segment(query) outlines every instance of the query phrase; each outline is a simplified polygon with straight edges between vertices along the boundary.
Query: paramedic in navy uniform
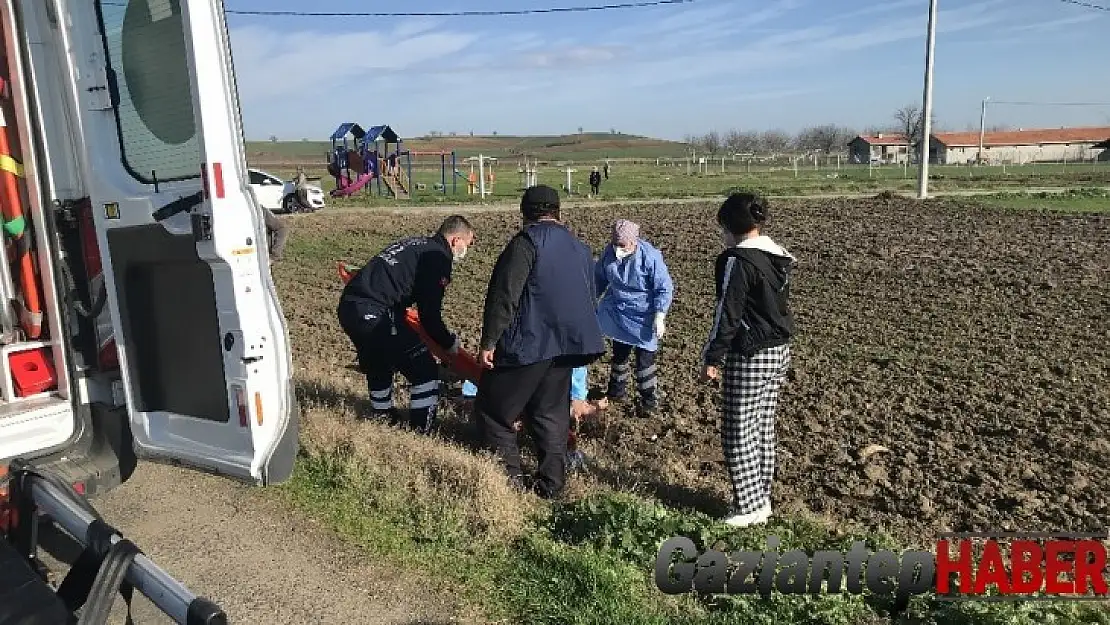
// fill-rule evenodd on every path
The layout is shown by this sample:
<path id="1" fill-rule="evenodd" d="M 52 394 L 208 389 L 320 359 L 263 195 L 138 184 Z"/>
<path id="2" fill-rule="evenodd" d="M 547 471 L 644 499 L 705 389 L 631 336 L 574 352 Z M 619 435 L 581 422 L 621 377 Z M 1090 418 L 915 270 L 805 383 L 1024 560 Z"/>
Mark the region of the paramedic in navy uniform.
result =
<path id="1" fill-rule="evenodd" d="M 373 412 L 377 415 L 393 414 L 393 385 L 395 372 L 399 372 L 411 383 L 409 424 L 422 433 L 429 434 L 433 431 L 440 388 L 439 368 L 428 348 L 404 320 L 407 309 L 415 303 L 423 326 L 433 341 L 453 355 L 460 349 L 458 338 L 448 330 L 441 316 L 445 290 L 452 280 L 453 265 L 465 256 L 475 237 L 474 229 L 464 217 L 456 215 L 446 218 L 435 235 L 404 238 L 385 248 L 352 276 L 342 293 L 337 311 L 339 323 L 356 348 L 360 370 L 366 375 Z"/>
<path id="2" fill-rule="evenodd" d="M 557 498 L 565 487 L 566 453 L 570 423 L 570 391 L 572 370 L 598 360 L 605 350 L 594 302 L 594 264 L 592 251 L 559 221 L 560 201 L 558 191 L 541 184 L 526 190 L 520 204 L 525 227 L 508 242 L 493 271 L 486 294 L 479 361 L 486 369 L 481 378 L 475 403 L 475 416 L 485 444 L 497 451 L 514 486 L 528 488 L 523 473 L 519 446 L 513 424 L 520 416 L 537 446 L 538 472 L 529 488 L 542 498 Z"/>

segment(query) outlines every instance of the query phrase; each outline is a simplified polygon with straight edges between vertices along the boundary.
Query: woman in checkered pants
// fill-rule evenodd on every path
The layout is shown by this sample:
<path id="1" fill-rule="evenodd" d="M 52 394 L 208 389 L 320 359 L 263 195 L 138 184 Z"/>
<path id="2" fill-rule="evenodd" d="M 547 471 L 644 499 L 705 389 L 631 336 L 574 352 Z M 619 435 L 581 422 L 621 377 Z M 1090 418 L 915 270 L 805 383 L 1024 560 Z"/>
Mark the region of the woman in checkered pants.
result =
<path id="1" fill-rule="evenodd" d="M 788 303 L 791 272 L 795 258 L 760 231 L 768 216 L 767 202 L 756 194 L 738 193 L 729 197 L 720 208 L 717 217 L 725 249 L 717 256 L 715 270 L 717 303 L 712 327 L 703 354 L 703 380 L 717 380 L 723 377 L 723 398 L 722 447 L 733 491 L 733 509 L 725 523 L 740 527 L 766 522 L 771 514 L 771 486 L 775 463 L 775 413 L 780 390 L 791 364 L 790 340 L 795 329 Z"/>

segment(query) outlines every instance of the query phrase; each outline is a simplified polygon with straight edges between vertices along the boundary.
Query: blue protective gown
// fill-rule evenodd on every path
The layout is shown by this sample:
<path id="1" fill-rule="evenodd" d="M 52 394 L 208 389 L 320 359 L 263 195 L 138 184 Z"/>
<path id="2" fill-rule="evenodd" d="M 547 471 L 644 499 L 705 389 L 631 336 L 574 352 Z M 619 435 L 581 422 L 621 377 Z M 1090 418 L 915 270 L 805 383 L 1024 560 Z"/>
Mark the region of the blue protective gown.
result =
<path id="1" fill-rule="evenodd" d="M 607 246 L 598 260 L 595 267 L 598 295 L 603 296 L 598 307 L 598 318 L 603 334 L 610 339 L 649 351 L 657 351 L 659 338 L 655 336 L 654 321 L 656 313 L 667 313 L 673 299 L 674 288 L 672 279 L 660 251 L 649 243 L 640 239 L 635 253 L 623 259 L 617 259 L 612 243 Z"/>

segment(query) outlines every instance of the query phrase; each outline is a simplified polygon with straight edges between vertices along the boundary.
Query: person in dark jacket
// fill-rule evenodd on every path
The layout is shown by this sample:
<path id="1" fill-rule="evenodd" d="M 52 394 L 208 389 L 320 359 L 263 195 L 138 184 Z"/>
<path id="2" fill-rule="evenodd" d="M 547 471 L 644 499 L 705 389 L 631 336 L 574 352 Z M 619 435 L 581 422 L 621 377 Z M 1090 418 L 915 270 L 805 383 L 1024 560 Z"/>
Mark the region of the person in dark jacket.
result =
<path id="1" fill-rule="evenodd" d="M 601 175 L 598 168 L 594 167 L 591 172 L 589 178 L 589 182 L 593 195 L 596 196 L 600 194 Z"/>
<path id="2" fill-rule="evenodd" d="M 523 413 L 523 422 L 537 446 L 538 470 L 530 489 L 542 498 L 558 498 L 565 486 L 567 446 L 571 415 L 570 397 L 572 370 L 600 359 L 605 349 L 594 305 L 594 263 L 591 250 L 559 221 L 560 201 L 557 190 L 541 184 L 525 190 L 520 204 L 525 227 L 511 239 L 497 261 L 489 283 L 485 302 L 479 360 L 486 369 L 479 383 L 474 412 L 485 443 L 497 451 L 514 485 L 526 487 L 514 423 Z"/>
<path id="3" fill-rule="evenodd" d="M 411 237 L 395 242 L 383 250 L 352 276 L 343 291 L 337 311 L 340 324 L 356 348 L 360 369 L 366 375 L 373 411 L 379 415 L 392 413 L 392 391 L 394 375 L 398 371 L 412 384 L 409 424 L 422 433 L 430 433 L 435 425 L 435 411 L 440 391 L 439 369 L 428 348 L 404 320 L 406 310 L 415 303 L 423 327 L 434 341 L 453 355 L 460 347 L 458 338 L 447 329 L 442 317 L 442 305 L 446 289 L 452 278 L 453 263 L 463 259 L 474 239 L 474 229 L 463 216 L 451 216 L 444 221 L 435 235 Z"/>
<path id="4" fill-rule="evenodd" d="M 779 394 L 791 364 L 790 342 L 794 333 L 794 324 L 789 305 L 790 279 L 795 257 L 760 231 L 768 216 L 767 201 L 753 194 L 737 193 L 729 197 L 720 208 L 717 218 L 725 248 L 716 258 L 715 271 L 717 304 L 713 324 L 703 352 L 703 380 L 719 380 L 724 375 L 722 445 L 733 491 L 733 512 L 724 522 L 739 527 L 766 522 L 771 514 L 771 487 L 775 464 L 775 414 Z"/>

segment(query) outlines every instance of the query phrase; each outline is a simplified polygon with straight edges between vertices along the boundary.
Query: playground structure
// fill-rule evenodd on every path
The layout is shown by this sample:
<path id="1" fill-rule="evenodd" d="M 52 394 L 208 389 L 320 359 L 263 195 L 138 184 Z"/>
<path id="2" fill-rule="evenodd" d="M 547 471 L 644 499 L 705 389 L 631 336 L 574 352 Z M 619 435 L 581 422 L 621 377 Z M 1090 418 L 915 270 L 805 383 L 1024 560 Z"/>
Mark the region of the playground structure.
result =
<path id="1" fill-rule="evenodd" d="M 465 160 L 471 165 L 467 178 L 467 195 L 479 194 L 482 199 L 493 193 L 494 184 L 496 180 L 495 165 L 498 159 L 494 157 L 487 157 L 481 154 L 476 157 L 470 157 Z M 492 163 L 490 167 L 486 169 L 486 162 Z M 477 165 L 477 172 L 474 170 Z"/>
<path id="2" fill-rule="evenodd" d="M 413 192 L 425 190 L 424 183 L 413 183 L 413 157 L 428 156 L 438 156 L 440 160 L 440 181 L 434 184 L 435 191 L 447 194 L 448 157 L 451 164 L 451 194 L 457 193 L 457 177 L 463 177 L 456 167 L 456 153 L 452 151 L 412 151 L 405 149 L 403 140 L 387 125 L 374 126 L 365 131 L 358 123 L 344 122 L 330 136 L 332 146 L 328 158 L 328 172 L 336 179 L 336 188 L 331 193 L 333 197 L 347 197 L 368 188 L 372 190 L 376 187 L 377 194 L 381 196 L 389 195 L 395 199 L 411 199 Z M 395 148 L 390 150 L 391 143 Z"/>

